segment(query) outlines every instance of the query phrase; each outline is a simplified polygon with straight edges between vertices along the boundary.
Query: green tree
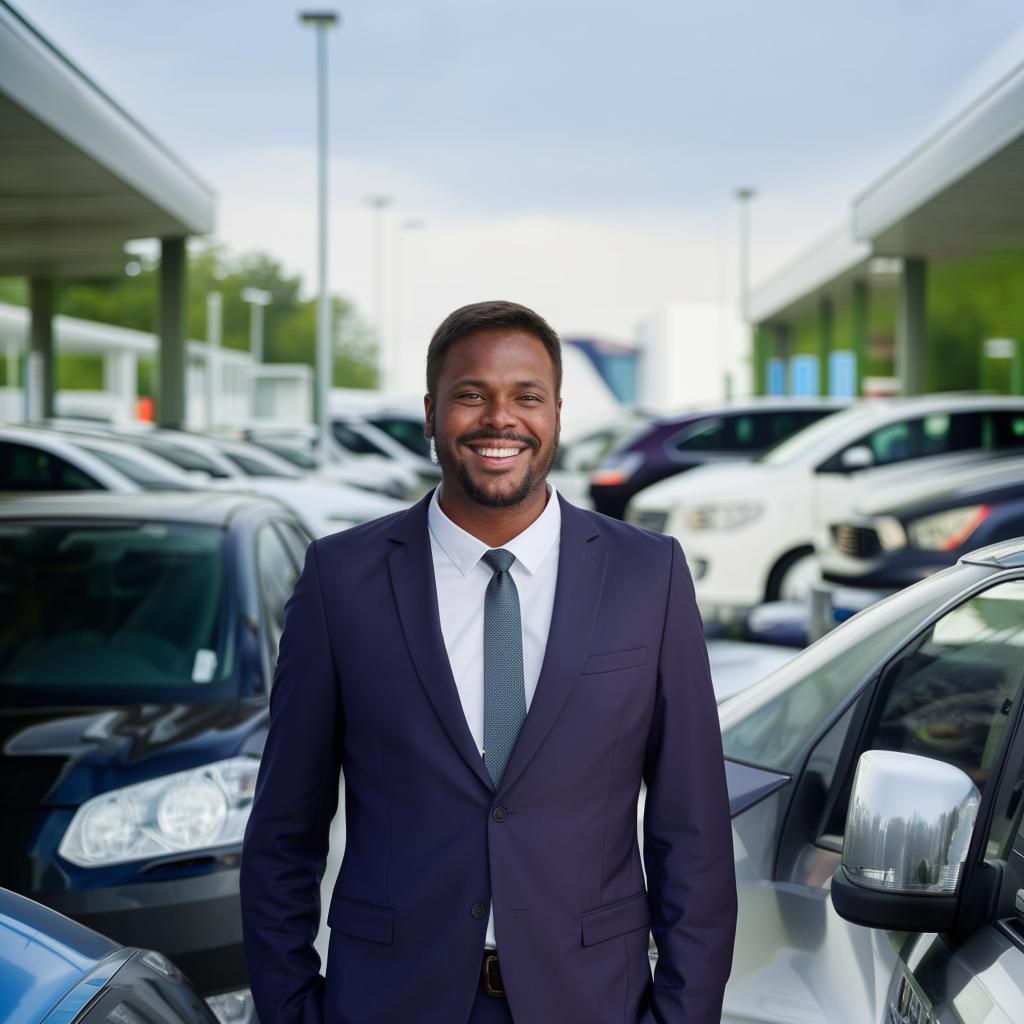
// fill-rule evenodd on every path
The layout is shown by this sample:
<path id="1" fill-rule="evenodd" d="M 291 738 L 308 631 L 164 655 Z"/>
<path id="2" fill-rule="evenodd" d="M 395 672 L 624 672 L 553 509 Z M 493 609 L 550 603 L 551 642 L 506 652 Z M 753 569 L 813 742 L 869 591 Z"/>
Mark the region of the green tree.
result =
<path id="1" fill-rule="evenodd" d="M 209 243 L 188 253 L 186 312 L 186 336 L 202 340 L 207 336 L 207 295 L 215 290 L 222 294 L 222 345 L 227 348 L 249 350 L 249 307 L 240 294 L 248 286 L 268 291 L 272 297 L 264 312 L 264 361 L 270 363 L 305 363 L 315 367 L 315 300 L 302 298 L 302 278 L 290 274 L 269 254 L 251 251 L 232 258 L 221 244 Z M 64 282 L 57 289 L 56 313 L 155 333 L 158 325 L 159 264 L 139 258 L 139 273 L 86 281 Z M 374 387 L 377 381 L 375 336 L 349 300 L 337 295 L 332 298 L 334 337 L 333 385 L 350 387 Z M 103 374 L 99 357 L 60 357 L 58 369 L 59 386 L 67 388 L 96 388 Z M 22 279 L 0 279 L 0 302 L 27 305 L 27 287 Z M 155 368 L 146 361 L 139 361 L 139 395 L 154 395 Z"/>

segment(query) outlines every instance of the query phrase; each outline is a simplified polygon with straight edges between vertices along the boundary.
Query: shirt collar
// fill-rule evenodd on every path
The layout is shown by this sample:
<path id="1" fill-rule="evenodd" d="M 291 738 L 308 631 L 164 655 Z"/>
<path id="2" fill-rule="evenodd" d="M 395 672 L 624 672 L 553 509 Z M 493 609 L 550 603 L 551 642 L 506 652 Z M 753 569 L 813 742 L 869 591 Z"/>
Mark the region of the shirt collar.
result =
<path id="1" fill-rule="evenodd" d="M 534 575 L 560 536 L 561 514 L 558 496 L 553 484 L 549 482 L 547 486 L 549 494 L 544 510 L 526 529 L 502 547 L 511 552 L 526 571 Z M 431 535 L 452 562 L 464 576 L 468 575 L 489 548 L 486 544 L 454 523 L 443 511 L 439 503 L 439 487 L 434 491 L 428 510 L 428 525 Z"/>

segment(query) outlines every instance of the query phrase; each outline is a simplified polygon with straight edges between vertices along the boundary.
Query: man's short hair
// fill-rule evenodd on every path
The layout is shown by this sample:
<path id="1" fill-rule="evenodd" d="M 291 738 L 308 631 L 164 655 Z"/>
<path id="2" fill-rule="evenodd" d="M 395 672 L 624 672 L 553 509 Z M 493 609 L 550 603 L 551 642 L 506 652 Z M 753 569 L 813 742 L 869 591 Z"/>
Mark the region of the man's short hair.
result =
<path id="1" fill-rule="evenodd" d="M 429 344 L 426 365 L 426 390 L 433 400 L 436 396 L 436 388 L 447 351 L 458 341 L 477 332 L 491 330 L 518 330 L 536 337 L 546 348 L 553 364 L 555 373 L 556 395 L 560 395 L 562 380 L 561 347 L 559 337 L 543 317 L 526 307 L 509 301 L 493 300 L 466 305 L 449 314 L 436 330 Z"/>

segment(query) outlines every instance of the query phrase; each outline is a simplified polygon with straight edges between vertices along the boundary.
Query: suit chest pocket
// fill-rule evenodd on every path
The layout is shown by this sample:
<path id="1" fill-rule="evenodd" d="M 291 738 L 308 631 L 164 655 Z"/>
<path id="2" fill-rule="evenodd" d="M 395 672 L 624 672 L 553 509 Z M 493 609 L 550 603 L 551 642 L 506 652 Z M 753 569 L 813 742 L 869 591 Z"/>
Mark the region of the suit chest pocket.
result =
<path id="1" fill-rule="evenodd" d="M 640 646 L 621 650 L 592 654 L 585 660 L 582 670 L 582 675 L 594 675 L 615 672 L 626 669 L 638 667 L 645 665 L 647 661 L 648 647 Z"/>

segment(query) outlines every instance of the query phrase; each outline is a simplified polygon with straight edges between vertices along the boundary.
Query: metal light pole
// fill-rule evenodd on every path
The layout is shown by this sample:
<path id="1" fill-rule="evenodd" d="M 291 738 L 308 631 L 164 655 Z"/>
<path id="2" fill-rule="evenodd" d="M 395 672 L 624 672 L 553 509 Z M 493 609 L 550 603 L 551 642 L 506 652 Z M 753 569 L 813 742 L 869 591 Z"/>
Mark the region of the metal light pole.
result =
<path id="1" fill-rule="evenodd" d="M 389 351 L 390 361 L 385 375 L 392 384 L 394 380 L 394 362 L 402 342 L 403 319 L 404 255 L 403 239 L 406 232 L 425 228 L 426 222 L 421 218 L 406 218 L 396 227 L 393 243 L 392 273 L 393 315 L 392 344 Z"/>
<path id="2" fill-rule="evenodd" d="M 206 294 L 206 334 L 207 348 L 206 385 L 207 429 L 212 429 L 216 424 L 215 406 L 220 363 L 219 355 L 222 337 L 222 317 L 223 305 L 221 292 L 213 290 Z"/>
<path id="3" fill-rule="evenodd" d="M 384 322 L 385 316 L 384 285 L 384 211 L 392 205 L 393 199 L 390 195 L 378 194 L 367 197 L 367 202 L 374 211 L 373 237 L 374 289 L 374 314 L 377 332 L 378 348 L 378 388 L 382 391 L 386 390 L 388 382 L 387 378 L 390 367 L 389 349 L 390 345 L 389 333 Z"/>
<path id="4" fill-rule="evenodd" d="M 749 331 L 749 285 L 750 263 L 750 223 L 749 210 L 750 202 L 757 194 L 755 189 L 748 186 L 736 188 L 735 195 L 739 202 L 740 263 L 739 292 L 739 299 L 741 316 Z M 733 388 L 732 372 L 727 357 L 725 372 L 725 401 L 731 401 Z"/>
<path id="5" fill-rule="evenodd" d="M 241 299 L 250 305 L 250 352 L 255 365 L 262 364 L 264 356 L 264 321 L 263 310 L 272 300 L 272 294 L 268 291 L 251 287 L 241 289 Z"/>
<path id="6" fill-rule="evenodd" d="M 300 13 L 300 22 L 313 26 L 316 32 L 317 66 L 318 158 L 318 279 L 316 367 L 317 371 L 317 403 L 320 443 L 320 461 L 327 464 L 330 441 L 329 401 L 333 361 L 331 313 L 328 280 L 328 197 L 327 164 L 328 137 L 327 126 L 327 54 L 326 31 L 339 23 L 339 15 L 332 11 L 310 11 Z"/>

